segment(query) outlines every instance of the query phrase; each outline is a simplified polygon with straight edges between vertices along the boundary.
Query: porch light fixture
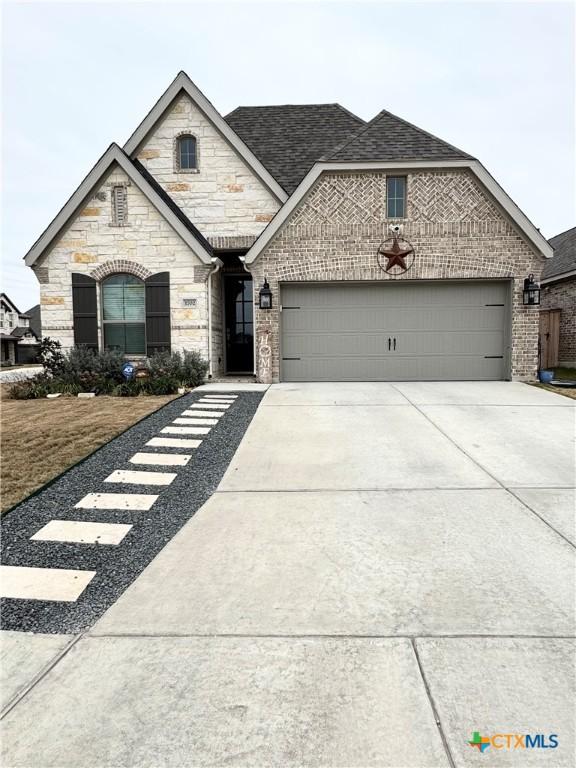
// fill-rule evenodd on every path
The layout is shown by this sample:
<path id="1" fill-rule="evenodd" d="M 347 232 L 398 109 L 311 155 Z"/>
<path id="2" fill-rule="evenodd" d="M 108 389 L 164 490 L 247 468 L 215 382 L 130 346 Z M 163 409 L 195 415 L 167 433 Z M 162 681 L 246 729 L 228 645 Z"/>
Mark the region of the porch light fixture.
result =
<path id="1" fill-rule="evenodd" d="M 259 292 L 259 305 L 260 309 L 272 309 L 272 292 L 266 278 L 264 278 L 264 282 Z"/>
<path id="2" fill-rule="evenodd" d="M 535 306 L 540 304 L 540 294 L 541 292 L 539 284 L 534 282 L 534 276 L 531 272 L 528 277 L 524 279 L 523 296 L 523 304 Z"/>

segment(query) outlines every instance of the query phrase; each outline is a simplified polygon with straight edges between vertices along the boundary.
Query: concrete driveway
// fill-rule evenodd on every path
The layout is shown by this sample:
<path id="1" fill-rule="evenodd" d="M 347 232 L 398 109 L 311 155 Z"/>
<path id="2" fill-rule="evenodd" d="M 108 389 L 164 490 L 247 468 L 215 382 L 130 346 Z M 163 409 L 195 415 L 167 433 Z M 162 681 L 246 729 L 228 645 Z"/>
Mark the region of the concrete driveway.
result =
<path id="1" fill-rule="evenodd" d="M 56 646 L 53 639 L 36 636 L 29 690 L 4 718 L 4 766 L 493 766 L 574 766 L 575 500 L 574 401 L 521 383 L 315 384 L 270 387 L 216 493 L 87 634 Z M 558 748 L 512 748 L 492 744 L 484 753 L 469 744 L 475 732 L 484 737 L 502 734 L 557 736 Z M 14 653 L 29 654 L 31 647 L 14 638 Z"/>

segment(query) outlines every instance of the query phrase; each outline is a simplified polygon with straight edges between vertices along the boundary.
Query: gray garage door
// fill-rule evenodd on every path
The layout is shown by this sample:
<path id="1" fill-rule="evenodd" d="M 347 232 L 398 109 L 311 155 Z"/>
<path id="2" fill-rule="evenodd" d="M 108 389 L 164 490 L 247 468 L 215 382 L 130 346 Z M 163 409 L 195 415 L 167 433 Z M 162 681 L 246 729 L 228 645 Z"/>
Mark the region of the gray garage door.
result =
<path id="1" fill-rule="evenodd" d="M 450 282 L 426 282 L 311 284 L 284 284 L 281 289 L 281 376 L 283 381 L 487 380 L 504 379 L 507 375 L 508 284 L 504 282 L 474 281 Z"/>

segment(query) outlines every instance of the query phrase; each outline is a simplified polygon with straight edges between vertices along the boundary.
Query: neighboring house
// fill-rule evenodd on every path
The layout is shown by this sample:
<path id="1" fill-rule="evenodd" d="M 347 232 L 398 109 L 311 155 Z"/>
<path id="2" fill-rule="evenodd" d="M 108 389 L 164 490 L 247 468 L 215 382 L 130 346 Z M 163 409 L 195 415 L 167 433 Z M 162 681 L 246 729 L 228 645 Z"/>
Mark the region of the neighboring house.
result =
<path id="1" fill-rule="evenodd" d="M 549 242 L 554 250 L 554 257 L 546 263 L 542 274 L 541 325 L 542 367 L 552 367 L 556 365 L 576 368 L 576 227 L 551 238 Z"/>
<path id="2" fill-rule="evenodd" d="M 553 249 L 484 168 L 471 156 L 384 110 L 367 123 L 337 104 L 290 106 L 239 107 L 224 119 L 184 73 L 179 74 L 122 148 L 112 144 L 25 257 L 40 282 L 43 334 L 60 339 L 65 348 L 77 344 L 120 349 L 132 359 L 161 350 L 198 349 L 210 362 L 210 375 L 255 373 L 259 381 L 533 378 L 538 364 L 538 307 L 523 305 L 523 282 L 530 273 L 537 279 Z"/>
<path id="3" fill-rule="evenodd" d="M 29 324 L 30 328 L 37 337 L 39 339 L 43 338 L 42 337 L 41 312 L 41 308 L 39 304 L 35 305 L 26 312 L 29 318 Z"/>
<path id="4" fill-rule="evenodd" d="M 36 361 L 38 346 L 38 338 L 30 326 L 30 318 L 28 314 L 21 313 L 16 306 L 5 293 L 0 293 L 0 329 L 1 361 L 3 365 L 33 362 Z"/>

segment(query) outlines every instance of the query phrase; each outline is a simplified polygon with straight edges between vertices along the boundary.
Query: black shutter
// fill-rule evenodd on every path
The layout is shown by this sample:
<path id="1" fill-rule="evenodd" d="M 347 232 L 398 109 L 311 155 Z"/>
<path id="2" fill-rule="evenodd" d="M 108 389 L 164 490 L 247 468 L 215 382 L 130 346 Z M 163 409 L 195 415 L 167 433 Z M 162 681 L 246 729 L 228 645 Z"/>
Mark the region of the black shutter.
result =
<path id="1" fill-rule="evenodd" d="M 74 335 L 74 342 L 76 346 L 83 346 L 98 350 L 97 298 L 96 291 L 96 281 L 89 276 L 73 272 L 72 279 L 73 313 Z"/>
<path id="2" fill-rule="evenodd" d="M 170 272 L 163 272 L 153 275 L 145 280 L 146 292 L 146 334 L 147 352 L 148 358 L 157 352 L 166 351 L 170 352 L 171 347 L 170 296 Z"/>

